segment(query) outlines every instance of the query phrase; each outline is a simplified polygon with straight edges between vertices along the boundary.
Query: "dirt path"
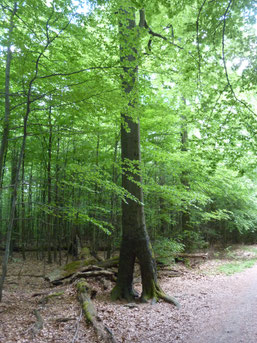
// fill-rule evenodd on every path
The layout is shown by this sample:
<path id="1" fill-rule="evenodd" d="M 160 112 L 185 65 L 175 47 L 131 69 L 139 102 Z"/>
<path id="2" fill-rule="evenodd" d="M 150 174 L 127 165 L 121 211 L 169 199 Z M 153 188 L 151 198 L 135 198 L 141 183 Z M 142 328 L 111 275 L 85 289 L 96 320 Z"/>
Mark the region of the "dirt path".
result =
<path id="1" fill-rule="evenodd" d="M 99 314 L 105 324 L 112 332 L 119 343 L 257 343 L 257 265 L 240 273 L 231 276 L 221 275 L 211 275 L 205 273 L 215 269 L 220 262 L 211 260 L 196 269 L 191 270 L 181 266 L 174 266 L 184 275 L 174 278 L 161 273 L 160 283 L 164 290 L 169 294 L 177 297 L 181 305 L 180 309 L 163 302 L 154 305 L 146 304 L 137 304 L 129 308 L 126 303 L 112 303 L 109 297 L 112 284 L 105 290 L 100 279 L 91 283 L 98 291 L 94 302 Z M 0 305 L 0 343 L 58 343 L 98 343 L 93 330 L 86 325 L 81 318 L 81 310 L 76 298 L 75 286 L 71 285 L 49 288 L 48 283 L 39 277 L 25 276 L 29 274 L 40 275 L 45 270 L 45 266 L 41 263 L 32 259 L 23 263 L 21 259 L 17 259 L 10 264 L 3 301 Z M 44 321 L 43 329 L 36 334 L 32 332 L 36 319 L 33 313 L 33 309 L 39 309 Z M 51 292 L 61 292 L 60 296 L 51 298 L 46 304 L 42 305 L 44 295 L 33 297 L 34 292 L 50 294 Z"/>
<path id="2" fill-rule="evenodd" d="M 212 284 L 215 287 L 213 295 L 207 300 L 211 305 L 210 310 L 206 315 L 204 322 L 196 328 L 197 333 L 187 341 L 190 343 L 225 343 L 229 342 L 238 343 L 257 343 L 257 310 L 257 264 L 254 267 L 234 276 L 232 276 L 224 280 L 220 280 L 217 284 Z"/>

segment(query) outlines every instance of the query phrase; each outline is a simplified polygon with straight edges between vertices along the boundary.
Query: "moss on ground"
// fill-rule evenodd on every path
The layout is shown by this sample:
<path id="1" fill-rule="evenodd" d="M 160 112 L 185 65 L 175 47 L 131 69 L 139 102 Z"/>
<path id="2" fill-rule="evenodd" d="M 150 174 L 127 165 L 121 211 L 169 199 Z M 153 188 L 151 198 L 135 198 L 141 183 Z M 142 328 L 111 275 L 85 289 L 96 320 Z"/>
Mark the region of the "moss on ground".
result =
<path id="1" fill-rule="evenodd" d="M 65 277 L 77 272 L 81 269 L 80 268 L 88 266 L 92 264 L 95 264 L 96 262 L 94 258 L 90 258 L 90 259 L 83 260 L 79 260 L 73 261 L 67 264 L 63 267 Z"/>
<path id="2" fill-rule="evenodd" d="M 81 266 L 82 261 L 74 261 L 72 262 L 71 262 L 67 264 L 63 267 L 65 273 L 65 277 L 66 276 L 70 275 L 78 271 Z"/>

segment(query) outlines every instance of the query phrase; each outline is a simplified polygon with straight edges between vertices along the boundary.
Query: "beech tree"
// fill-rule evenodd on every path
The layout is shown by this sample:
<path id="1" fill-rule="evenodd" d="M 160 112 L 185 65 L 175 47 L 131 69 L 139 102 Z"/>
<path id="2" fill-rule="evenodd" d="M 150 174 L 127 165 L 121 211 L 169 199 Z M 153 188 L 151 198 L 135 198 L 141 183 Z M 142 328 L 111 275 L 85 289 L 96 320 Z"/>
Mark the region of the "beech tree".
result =
<path id="1" fill-rule="evenodd" d="M 118 282 L 112 293 L 114 298 L 134 298 L 133 273 L 135 261 L 140 263 L 143 285 L 142 300 L 165 297 L 158 284 L 150 239 L 159 258 L 161 250 L 174 251 L 202 248 L 209 243 L 254 240 L 257 225 L 256 180 L 256 45 L 256 8 L 254 0 L 234 1 L 145 1 L 141 0 L 81 1 L 17 1 L 17 11 L 13 0 L 5 0 L 1 3 L 0 42 L 0 67 L 1 143 L 0 169 L 2 173 L 0 220 L 1 250 L 10 245 L 10 250 L 22 250 L 24 259 L 26 249 L 36 249 L 38 258 L 63 263 L 63 248 L 67 257 L 78 254 L 77 241 L 89 246 L 92 251 L 103 249 L 110 256 L 113 251 L 121 249 Z M 10 211 L 10 198 L 14 199 L 14 184 L 16 189 L 15 206 Z"/>
<path id="2" fill-rule="evenodd" d="M 122 3 L 119 13 L 120 58 L 123 69 L 123 73 L 121 77 L 122 83 L 123 96 L 125 99 L 125 110 L 122 114 L 121 143 L 122 165 L 123 170 L 122 181 L 122 186 L 136 199 L 128 199 L 122 202 L 122 239 L 121 243 L 118 276 L 116 285 L 112 292 L 112 299 L 123 299 L 130 300 L 134 298 L 136 294 L 133 288 L 133 275 L 136 257 L 140 265 L 142 284 L 142 288 L 141 301 L 149 300 L 156 301 L 161 297 L 177 305 L 177 302 L 172 298 L 165 295 L 158 284 L 154 257 L 146 227 L 144 210 L 142 184 L 140 166 L 141 162 L 140 141 L 140 127 L 137 113 L 138 105 L 137 83 L 139 63 L 140 47 L 139 39 L 140 31 L 145 25 L 144 11 L 140 10 L 140 20 L 139 27 L 137 27 L 135 17 L 135 10 L 130 2 L 127 1 Z"/>

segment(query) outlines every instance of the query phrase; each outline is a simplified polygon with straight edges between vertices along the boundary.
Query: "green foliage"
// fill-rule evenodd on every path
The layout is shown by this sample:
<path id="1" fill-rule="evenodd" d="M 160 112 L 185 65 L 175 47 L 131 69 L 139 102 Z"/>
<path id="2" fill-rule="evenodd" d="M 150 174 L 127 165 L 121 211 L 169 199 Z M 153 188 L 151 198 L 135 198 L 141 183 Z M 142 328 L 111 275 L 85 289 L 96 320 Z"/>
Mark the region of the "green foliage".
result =
<path id="1" fill-rule="evenodd" d="M 23 131 L 23 119 L 29 103 L 30 107 L 27 142 L 24 163 L 24 176 L 18 191 L 18 204 L 26 204 L 24 213 L 21 205 L 17 206 L 18 220 L 13 234 L 18 244 L 50 239 L 55 247 L 59 236 L 61 245 L 71 238 L 75 229 L 84 240 L 108 242 L 114 248 L 119 247 L 121 227 L 121 202 L 126 201 L 139 201 L 120 185 L 124 170 L 143 176 L 144 201 L 147 225 L 153 238 L 163 236 L 163 250 L 172 251 L 184 246 L 191 250 L 205 248 L 207 243 L 254 239 L 257 226 L 256 139 L 256 50 L 256 7 L 251 0 L 234 3 L 225 17 L 226 4 L 220 0 L 205 2 L 204 6 L 188 0 L 179 1 L 132 1 L 139 22 L 139 9 L 144 8 L 148 26 L 156 35 L 149 34 L 149 29 L 134 30 L 138 41 L 138 80 L 136 89 L 137 103 L 131 114 L 135 120 L 140 117 L 142 164 L 136 163 L 131 160 L 121 163 L 120 135 L 121 114 L 128 101 L 121 94 L 121 77 L 124 73 L 120 65 L 120 43 L 118 37 L 118 20 L 121 1 L 83 1 L 57 0 L 52 2 L 28 0 L 24 2 L 18 1 L 12 37 L 12 50 L 10 96 L 11 109 L 9 147 L 6 156 L 0 213 L 1 233 L 5 232 L 9 212 L 12 180 L 16 170 L 13 156 L 19 150 Z M 5 108 L 5 74 L 9 27 L 14 1 L 6 0 L 0 8 L 0 106 L 3 119 Z M 160 237 L 157 241 L 157 250 L 162 248 Z M 21 235 L 23 222 L 26 233 Z"/>
<path id="2" fill-rule="evenodd" d="M 183 244 L 171 239 L 160 237 L 154 241 L 153 247 L 155 255 L 157 258 L 157 260 L 163 264 L 168 265 L 174 263 L 175 254 L 181 252 L 185 249 L 184 244 Z"/>
<path id="3" fill-rule="evenodd" d="M 186 251 L 193 251 L 206 248 L 208 247 L 208 242 L 206 242 L 203 238 L 201 233 L 196 231 L 193 231 L 185 230 L 180 234 L 178 236 L 179 241 L 183 242 Z"/>

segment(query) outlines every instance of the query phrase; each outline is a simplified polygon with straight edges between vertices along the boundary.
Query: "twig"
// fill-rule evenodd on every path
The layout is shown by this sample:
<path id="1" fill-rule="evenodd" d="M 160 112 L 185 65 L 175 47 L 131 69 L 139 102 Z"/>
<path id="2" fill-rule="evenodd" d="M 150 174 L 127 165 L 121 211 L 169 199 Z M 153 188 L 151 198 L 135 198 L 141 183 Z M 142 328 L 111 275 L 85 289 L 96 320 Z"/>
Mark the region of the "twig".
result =
<path id="1" fill-rule="evenodd" d="M 76 330 L 72 340 L 71 343 L 75 343 L 78 333 L 79 329 L 79 324 L 81 320 L 83 313 L 82 309 L 81 309 L 79 318 L 77 319 L 76 324 Z"/>

